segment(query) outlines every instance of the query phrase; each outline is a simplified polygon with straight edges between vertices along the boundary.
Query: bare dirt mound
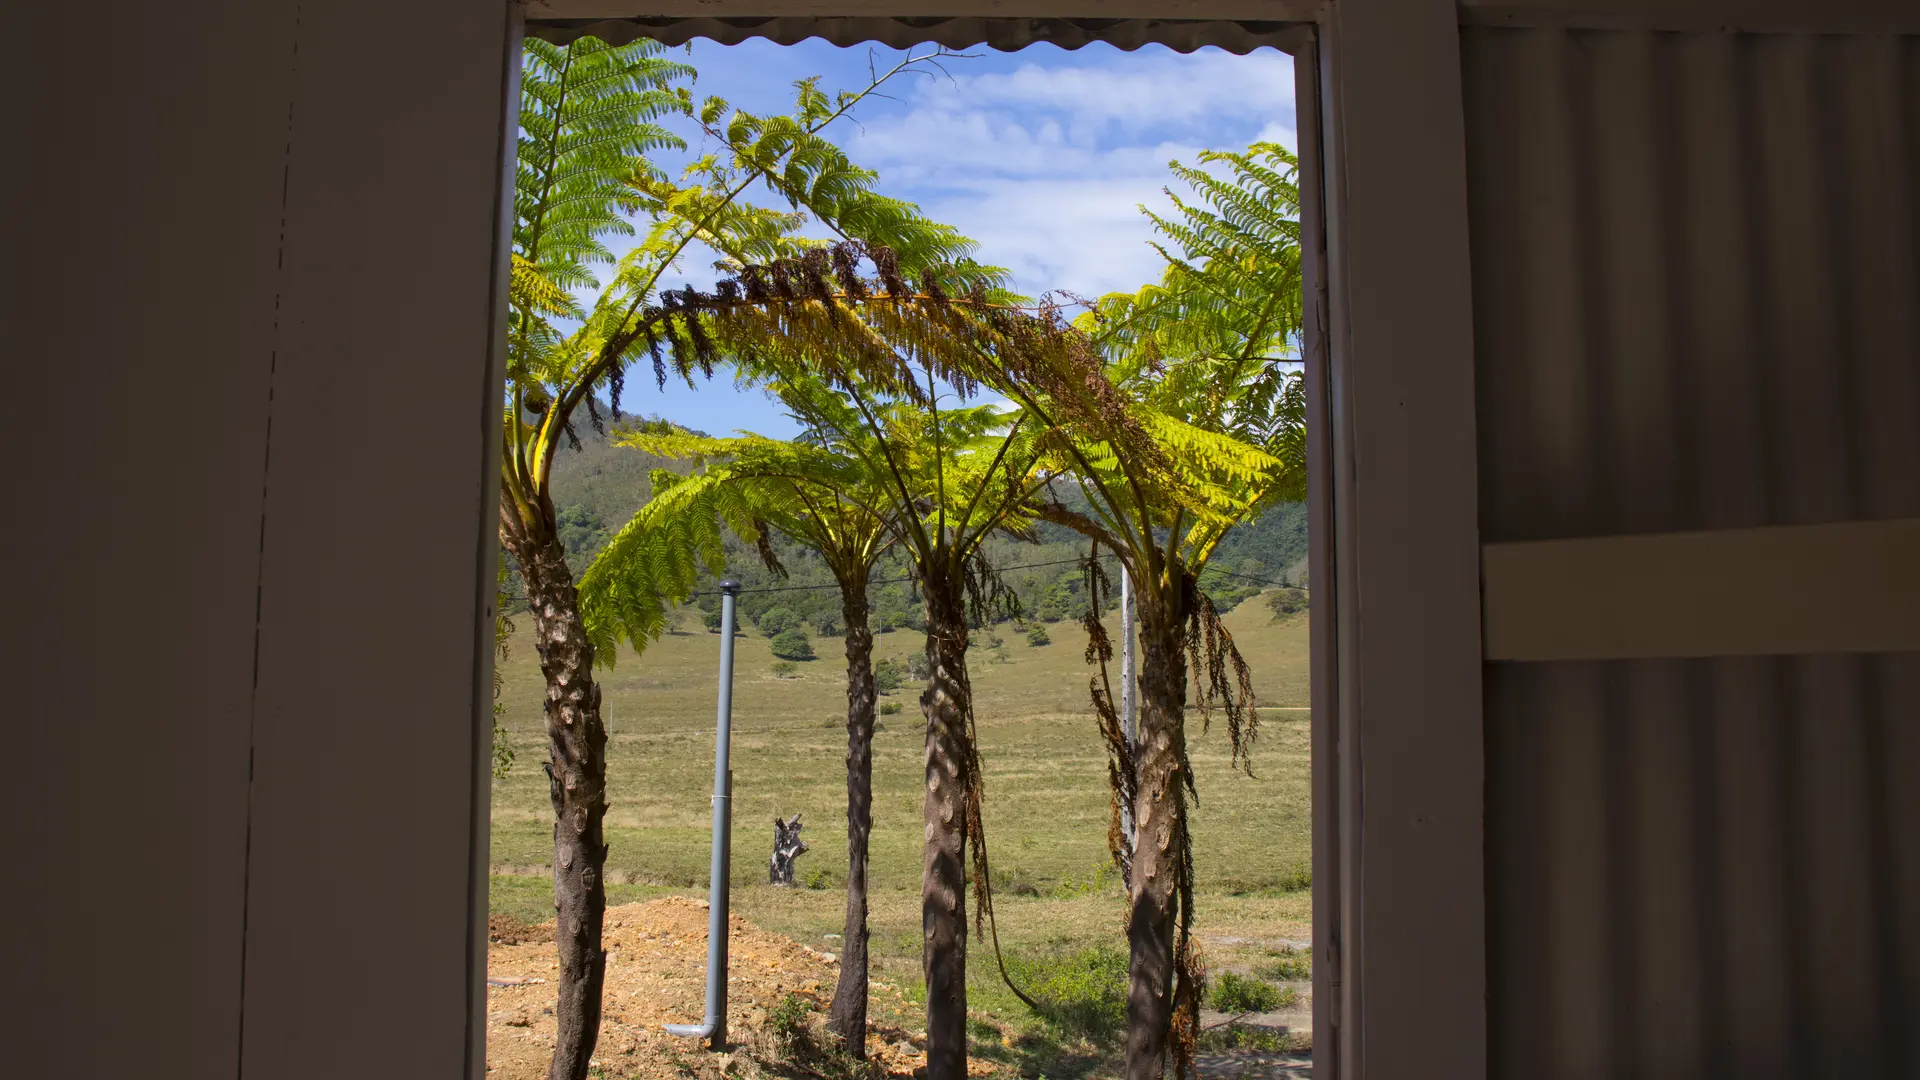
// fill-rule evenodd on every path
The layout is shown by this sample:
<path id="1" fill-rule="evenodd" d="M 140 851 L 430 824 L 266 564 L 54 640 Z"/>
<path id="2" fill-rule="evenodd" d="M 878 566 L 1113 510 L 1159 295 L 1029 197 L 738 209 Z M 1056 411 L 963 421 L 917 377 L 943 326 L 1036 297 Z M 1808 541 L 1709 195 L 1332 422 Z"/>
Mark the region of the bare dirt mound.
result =
<path id="1" fill-rule="evenodd" d="M 604 936 L 608 957 L 603 1016 L 595 1060 L 606 1078 L 682 1078 L 690 1074 L 741 1074 L 747 1058 L 769 1045 L 767 1013 L 791 993 L 807 999 L 824 1012 L 838 975 L 835 957 L 762 930 L 738 916 L 731 917 L 728 1035 L 740 1048 L 733 1054 L 709 1054 L 695 1041 L 668 1036 L 660 1027 L 666 1023 L 698 1023 L 703 1013 L 708 911 L 706 902 L 681 896 L 607 909 Z M 500 1080 L 541 1080 L 547 1075 L 555 1030 L 552 1008 L 558 974 L 550 926 L 501 925 L 489 927 L 487 1071 Z M 901 1031 L 873 1025 L 869 1037 L 870 1056 L 888 1075 L 907 1076 L 924 1065 L 924 1044 Z M 889 989 L 875 984 L 876 995 Z"/>

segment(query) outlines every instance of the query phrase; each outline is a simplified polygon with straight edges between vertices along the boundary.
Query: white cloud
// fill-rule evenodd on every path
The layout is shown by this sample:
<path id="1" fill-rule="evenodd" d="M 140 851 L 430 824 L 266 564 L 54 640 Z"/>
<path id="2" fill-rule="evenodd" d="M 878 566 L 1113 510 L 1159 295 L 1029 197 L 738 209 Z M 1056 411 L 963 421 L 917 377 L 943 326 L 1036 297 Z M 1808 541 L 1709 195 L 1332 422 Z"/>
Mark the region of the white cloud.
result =
<path id="1" fill-rule="evenodd" d="M 1018 70 L 924 81 L 900 110 L 867 122 L 841 136 L 854 158 L 879 170 L 889 189 L 919 202 L 928 213 L 981 242 L 984 259 L 1010 268 L 1025 292 L 1060 289 L 1086 295 L 1136 287 L 1158 276 L 1164 262 L 1148 244 L 1153 227 L 1137 208 L 1143 203 L 1166 212 L 1169 161 L 1193 163 L 1202 149 L 1238 149 L 1254 141 L 1295 142 L 1291 58 L 1271 51 L 1235 57 L 1216 50 L 1184 55 L 1169 52 L 1124 55 L 1093 63 L 1021 66 Z"/>
<path id="2" fill-rule="evenodd" d="M 983 259 L 1011 269 L 1022 291 L 1063 290 L 1090 297 L 1111 291 L 1132 289 L 1159 276 L 1162 260 L 1147 243 L 1152 234 L 1151 223 L 1136 209 L 1143 196 L 1141 185 L 1122 179 L 1101 180 L 1063 178 L 987 181 L 970 190 L 930 200 L 925 208 L 936 219 L 950 221 L 981 244 Z"/>
<path id="3" fill-rule="evenodd" d="M 1214 51 L 1185 55 L 1169 53 L 1124 56 L 1098 65 L 1045 68 L 1030 64 L 1014 71 L 924 81 L 908 102 L 909 108 L 850 129 L 843 139 L 856 157 L 891 176 L 1020 175 L 1084 174 L 1098 168 L 1101 175 L 1160 175 L 1168 158 L 1206 147 L 1244 145 L 1250 130 L 1291 137 L 1294 115 L 1291 58 L 1273 52 L 1238 57 Z"/>
<path id="4" fill-rule="evenodd" d="M 1043 110 L 1067 114 L 1075 131 L 1099 131 L 1110 125 L 1151 129 L 1167 124 L 1292 114 L 1294 94 L 1291 57 L 1267 50 L 1240 57 L 1212 49 L 1189 54 L 1162 52 L 1124 55 L 1098 64 L 1041 66 L 1029 63 L 1014 71 L 956 76 L 951 80 L 931 80 L 922 84 L 918 100 L 933 107 L 985 109 Z"/>
<path id="5" fill-rule="evenodd" d="M 1136 53 L 1045 53 L 1046 66 L 1030 61 L 1013 70 L 973 74 L 956 65 L 952 78 L 927 78 L 902 92 L 900 101 L 834 132 L 855 160 L 880 171 L 882 191 L 918 202 L 925 212 L 980 242 L 983 260 L 1009 268 L 1023 293 L 1061 290 L 1088 297 L 1137 287 L 1160 276 L 1163 260 L 1148 244 L 1154 230 L 1138 208 L 1143 203 L 1162 213 L 1171 210 L 1162 189 L 1172 184 L 1168 161 L 1194 162 L 1203 149 L 1239 149 L 1256 140 L 1295 145 L 1292 58 L 1267 50 L 1241 57 L 1210 49 L 1187 55 L 1161 50 Z M 686 280 L 711 281 L 705 258 L 693 258 L 682 268 Z"/>

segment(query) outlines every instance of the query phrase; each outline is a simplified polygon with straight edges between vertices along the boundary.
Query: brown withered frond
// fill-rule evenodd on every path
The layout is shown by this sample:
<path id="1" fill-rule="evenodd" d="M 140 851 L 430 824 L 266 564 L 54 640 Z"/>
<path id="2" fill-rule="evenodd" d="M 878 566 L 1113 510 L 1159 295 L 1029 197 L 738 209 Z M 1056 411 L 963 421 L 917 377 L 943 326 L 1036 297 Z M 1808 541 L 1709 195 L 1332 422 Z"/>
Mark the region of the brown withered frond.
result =
<path id="1" fill-rule="evenodd" d="M 1080 620 L 1089 638 L 1084 660 L 1097 669 L 1089 678 L 1089 691 L 1097 726 L 1108 753 L 1108 775 L 1110 791 L 1109 852 L 1130 892 L 1131 885 L 1124 833 L 1125 808 L 1133 803 L 1137 789 L 1138 770 L 1118 713 L 1109 670 L 1114 648 L 1099 615 L 1113 589 L 1100 558 L 1100 544 L 1095 540 L 1081 569 L 1089 603 Z"/>
<path id="2" fill-rule="evenodd" d="M 764 566 L 783 580 L 789 578 L 789 573 L 779 557 L 771 542 L 771 530 L 766 521 L 756 520 L 752 523 L 755 533 L 754 540 L 756 551 Z"/>
<path id="3" fill-rule="evenodd" d="M 1018 618 L 1023 611 L 1015 589 L 1008 585 L 980 548 L 975 548 L 963 565 L 963 583 L 971 625 L 978 627 L 989 625 L 998 617 L 1004 619 Z"/>
<path id="4" fill-rule="evenodd" d="M 1232 764 L 1252 777 L 1251 752 L 1258 729 L 1258 717 L 1250 670 L 1210 597 L 1193 585 L 1190 576 L 1187 587 L 1192 591 L 1186 641 L 1197 704 L 1201 707 L 1204 731 L 1210 728 L 1211 714 L 1217 706 L 1227 719 Z"/>

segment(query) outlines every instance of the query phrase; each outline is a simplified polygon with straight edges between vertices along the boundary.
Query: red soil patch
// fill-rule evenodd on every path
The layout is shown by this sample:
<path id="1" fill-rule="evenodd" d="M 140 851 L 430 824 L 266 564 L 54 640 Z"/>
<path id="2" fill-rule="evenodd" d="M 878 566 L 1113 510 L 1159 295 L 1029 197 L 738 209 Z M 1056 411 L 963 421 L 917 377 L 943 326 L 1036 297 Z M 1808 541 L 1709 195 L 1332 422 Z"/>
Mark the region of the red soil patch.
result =
<path id="1" fill-rule="evenodd" d="M 661 1030 L 664 1023 L 697 1023 L 703 1014 L 708 912 L 706 902 L 684 897 L 667 897 L 645 903 L 607 909 L 603 945 L 609 951 L 601 1028 L 595 1059 L 606 1077 L 668 1080 L 689 1075 L 738 1075 L 746 1064 L 737 1057 L 762 1055 L 770 1042 L 766 1032 L 767 1012 L 792 992 L 810 1000 L 824 1013 L 839 973 L 834 959 L 733 916 L 730 936 L 729 1037 L 738 1047 L 733 1053 L 709 1054 L 694 1040 L 675 1038 Z M 552 1008 L 558 974 L 550 924 L 532 928 L 508 919 L 490 923 L 487 1053 L 489 1075 L 504 1080 L 541 1080 L 547 1075 L 555 1029 Z M 908 1076 L 924 1065 L 924 1043 L 897 1029 L 870 1025 L 869 1054 L 891 1076 Z M 896 992 L 875 983 L 873 994 Z"/>

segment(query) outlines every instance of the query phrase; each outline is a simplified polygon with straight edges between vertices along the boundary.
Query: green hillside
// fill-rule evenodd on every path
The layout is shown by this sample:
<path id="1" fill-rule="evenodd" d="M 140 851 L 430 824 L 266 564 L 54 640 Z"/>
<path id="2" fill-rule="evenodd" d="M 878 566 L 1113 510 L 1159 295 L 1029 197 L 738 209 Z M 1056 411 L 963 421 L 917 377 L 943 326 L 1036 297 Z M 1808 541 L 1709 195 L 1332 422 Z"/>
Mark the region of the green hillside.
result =
<path id="1" fill-rule="evenodd" d="M 688 466 L 615 445 L 604 435 L 582 425 L 578 451 L 563 444 L 555 460 L 553 488 L 562 531 L 577 573 L 650 496 L 649 473 L 656 468 L 684 469 Z M 1231 609 L 1272 582 L 1304 580 L 1307 543 L 1305 506 L 1285 503 L 1229 532 L 1201 581 L 1202 587 L 1224 611 Z M 988 555 L 1017 595 L 1026 619 L 1047 622 L 1076 618 L 1085 609 L 1083 571 L 1077 563 L 1087 552 L 1087 542 L 1063 527 L 1041 523 L 1036 544 L 1001 536 L 989 542 Z M 764 566 L 752 546 L 729 537 L 727 573 L 751 590 L 786 585 L 783 594 L 748 593 L 740 602 L 742 617 L 755 623 L 776 606 L 794 613 L 816 634 L 837 634 L 840 626 L 839 597 L 824 566 L 808 552 L 776 537 L 774 547 L 788 575 L 784 580 Z M 875 628 L 919 627 L 922 613 L 903 562 L 883 564 L 870 598 Z M 710 597 L 699 602 L 710 612 L 717 603 Z"/>

